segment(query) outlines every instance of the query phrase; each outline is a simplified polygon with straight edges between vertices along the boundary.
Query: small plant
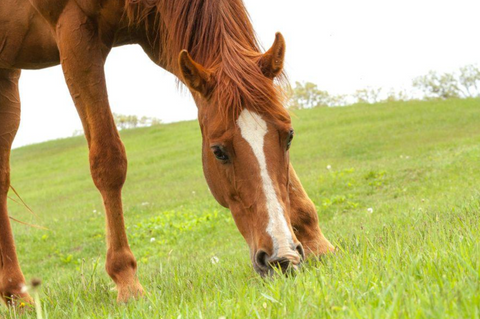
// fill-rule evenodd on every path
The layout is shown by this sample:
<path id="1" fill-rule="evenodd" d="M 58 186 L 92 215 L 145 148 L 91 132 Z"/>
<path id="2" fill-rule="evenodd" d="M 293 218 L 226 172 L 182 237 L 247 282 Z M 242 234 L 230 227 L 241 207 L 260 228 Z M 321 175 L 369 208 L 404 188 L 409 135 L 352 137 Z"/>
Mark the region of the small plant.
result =
<path id="1" fill-rule="evenodd" d="M 41 284 L 41 280 L 39 279 L 32 279 L 31 284 L 32 292 L 35 304 L 35 307 L 37 319 L 43 319 L 41 301 L 39 295 L 39 289 Z"/>
<path id="2" fill-rule="evenodd" d="M 367 184 L 373 188 L 379 188 L 385 184 L 385 181 L 387 173 L 384 171 L 374 172 L 376 171 L 371 171 L 365 175 L 364 178 L 369 183 Z"/>

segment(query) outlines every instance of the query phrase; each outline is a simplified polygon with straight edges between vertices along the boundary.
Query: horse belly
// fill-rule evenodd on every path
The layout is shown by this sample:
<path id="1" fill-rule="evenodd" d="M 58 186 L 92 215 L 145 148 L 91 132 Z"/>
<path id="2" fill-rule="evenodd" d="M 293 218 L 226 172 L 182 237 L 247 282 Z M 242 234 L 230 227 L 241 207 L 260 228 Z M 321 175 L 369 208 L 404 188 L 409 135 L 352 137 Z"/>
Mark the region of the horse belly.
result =
<path id="1" fill-rule="evenodd" d="M 28 0 L 0 0 L 0 68 L 34 69 L 38 69 L 55 65 L 59 63 L 59 55 L 57 45 L 51 28 L 47 23 L 31 5 Z"/>

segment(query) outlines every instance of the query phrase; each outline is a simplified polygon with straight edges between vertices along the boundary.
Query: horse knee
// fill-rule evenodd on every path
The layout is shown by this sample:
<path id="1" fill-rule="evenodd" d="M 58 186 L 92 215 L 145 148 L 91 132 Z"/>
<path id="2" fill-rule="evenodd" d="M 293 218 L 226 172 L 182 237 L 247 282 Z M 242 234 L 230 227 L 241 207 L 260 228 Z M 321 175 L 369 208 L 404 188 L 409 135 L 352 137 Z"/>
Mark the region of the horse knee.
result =
<path id="1" fill-rule="evenodd" d="M 121 141 L 120 141 L 106 145 L 107 144 L 100 145 L 92 144 L 90 151 L 90 162 L 92 177 L 97 188 L 101 191 L 116 191 L 121 189 L 125 183 L 127 170 L 127 160 L 124 146 Z"/>

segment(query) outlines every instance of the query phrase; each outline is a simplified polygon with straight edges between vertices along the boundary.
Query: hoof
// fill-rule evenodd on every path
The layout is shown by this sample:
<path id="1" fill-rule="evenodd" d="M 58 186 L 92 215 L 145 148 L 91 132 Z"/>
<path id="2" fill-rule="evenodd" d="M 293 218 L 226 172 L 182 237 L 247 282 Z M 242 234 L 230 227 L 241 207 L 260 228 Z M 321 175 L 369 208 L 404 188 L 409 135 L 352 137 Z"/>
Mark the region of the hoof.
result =
<path id="1" fill-rule="evenodd" d="M 145 294 L 143 288 L 139 282 L 135 282 L 135 283 L 129 285 L 117 286 L 118 293 L 117 302 L 120 303 L 128 303 L 129 301 L 138 299 L 144 296 Z"/>

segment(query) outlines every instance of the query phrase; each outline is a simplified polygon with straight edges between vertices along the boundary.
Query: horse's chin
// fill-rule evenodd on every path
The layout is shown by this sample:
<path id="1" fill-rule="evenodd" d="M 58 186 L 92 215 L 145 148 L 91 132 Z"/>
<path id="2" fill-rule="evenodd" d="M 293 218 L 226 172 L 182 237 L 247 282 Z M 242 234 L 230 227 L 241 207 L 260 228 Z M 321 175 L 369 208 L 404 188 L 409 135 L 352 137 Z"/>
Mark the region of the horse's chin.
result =
<path id="1" fill-rule="evenodd" d="M 272 276 L 273 275 L 271 271 L 269 270 L 263 270 L 257 267 L 258 266 L 253 266 L 253 267 L 255 271 L 260 277 L 264 278 L 268 278 Z"/>
<path id="2" fill-rule="evenodd" d="M 266 270 L 259 267 L 254 264 L 253 263 L 253 267 L 256 273 L 261 277 L 265 279 L 269 278 L 273 278 L 275 275 L 288 276 L 296 275 L 300 269 L 302 265 L 303 264 L 293 265 L 293 264 L 289 266 L 287 270 L 282 272 L 282 270 L 274 268 L 271 268 Z"/>

